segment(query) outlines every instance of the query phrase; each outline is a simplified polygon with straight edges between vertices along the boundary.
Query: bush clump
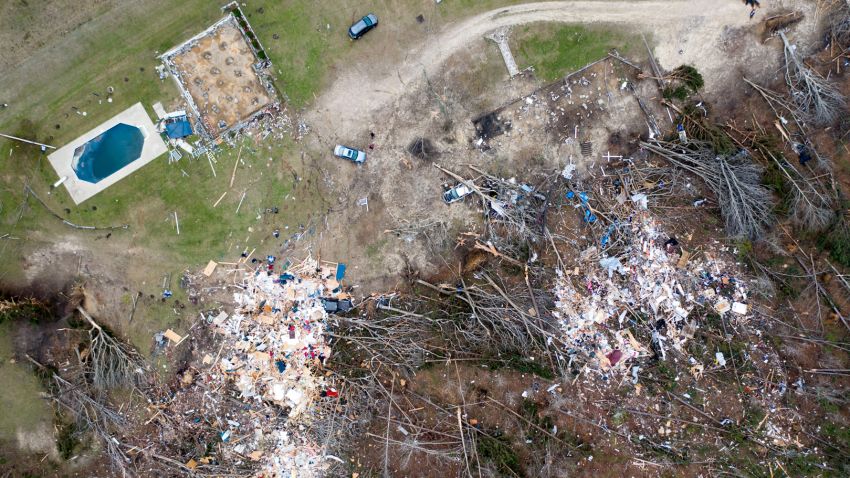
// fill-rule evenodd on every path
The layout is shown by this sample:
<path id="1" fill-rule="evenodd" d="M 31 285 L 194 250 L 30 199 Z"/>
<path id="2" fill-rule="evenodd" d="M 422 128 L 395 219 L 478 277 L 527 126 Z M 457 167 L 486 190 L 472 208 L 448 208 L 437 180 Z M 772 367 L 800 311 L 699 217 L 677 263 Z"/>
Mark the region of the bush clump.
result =
<path id="1" fill-rule="evenodd" d="M 669 100 L 675 99 L 680 101 L 684 101 L 690 96 L 697 93 L 704 85 L 704 79 L 697 69 L 689 65 L 681 65 L 664 78 L 671 83 L 662 90 L 663 97 Z"/>

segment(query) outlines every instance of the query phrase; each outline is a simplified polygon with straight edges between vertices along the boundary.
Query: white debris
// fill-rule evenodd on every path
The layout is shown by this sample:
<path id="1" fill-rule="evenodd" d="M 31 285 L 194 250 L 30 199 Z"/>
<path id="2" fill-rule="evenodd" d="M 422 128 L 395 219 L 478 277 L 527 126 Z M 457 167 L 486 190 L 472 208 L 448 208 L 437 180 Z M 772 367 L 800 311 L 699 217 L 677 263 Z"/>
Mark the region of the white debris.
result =
<path id="1" fill-rule="evenodd" d="M 668 236 L 661 231 L 649 213 L 636 208 L 636 213 L 630 223 L 621 226 L 616 234 L 622 234 L 626 245 L 614 256 L 593 260 L 596 255 L 595 245 L 587 249 L 578 258 L 579 267 L 574 274 L 562 274 L 556 282 L 554 315 L 559 319 L 570 357 L 582 359 L 602 371 L 615 368 L 637 374 L 636 360 L 654 353 L 662 359 L 667 359 L 671 347 L 681 354 L 688 354 L 685 346 L 699 327 L 700 315 L 691 313 L 697 308 L 714 308 L 723 313 L 731 308 L 730 302 L 741 303 L 735 310 L 746 314 L 746 290 L 743 285 L 725 272 L 733 267 L 711 254 L 703 254 L 699 260 L 692 259 L 677 267 L 680 257 L 676 248 L 666 248 Z M 650 328 L 642 343 L 635 336 L 634 321 L 641 317 Z"/>
<path id="2" fill-rule="evenodd" d="M 607 257 L 603 258 L 599 261 L 600 266 L 604 268 L 607 272 L 610 279 L 614 272 L 618 272 L 622 274 L 626 274 L 627 273 L 618 257 Z"/>
<path id="3" fill-rule="evenodd" d="M 631 201 L 635 203 L 640 209 L 644 210 L 648 209 L 648 199 L 647 195 L 643 193 L 638 193 L 640 194 L 635 194 L 631 196 Z"/>
<path id="4" fill-rule="evenodd" d="M 562 171 L 561 174 L 562 177 L 568 180 L 572 180 L 574 173 L 576 169 L 576 165 L 571 162 L 565 166 Z"/>
<path id="5" fill-rule="evenodd" d="M 731 310 L 735 313 L 741 315 L 746 315 L 748 311 L 748 305 L 740 302 L 733 302 Z"/>
<path id="6" fill-rule="evenodd" d="M 240 306 L 229 316 L 224 311 L 211 320 L 211 327 L 225 337 L 215 377 L 239 392 L 239 398 L 252 408 L 277 407 L 261 413 L 251 412 L 248 427 L 260 431 L 259 436 L 244 439 L 231 451 L 240 454 L 253 449 L 252 460 L 260 462 L 263 476 L 323 476 L 327 466 L 320 444 L 313 443 L 309 432 L 310 423 L 316 415 L 307 411 L 319 400 L 329 400 L 338 395 L 323 370 L 324 363 L 332 351 L 323 339 L 327 321 L 326 301 L 337 303 L 349 300 L 335 277 L 335 267 L 310 259 L 275 273 L 274 258 L 268 258 L 268 270 L 251 271 L 243 278 L 239 292 L 234 294 L 234 302 Z M 280 410 L 288 410 L 288 418 L 279 420 Z"/>

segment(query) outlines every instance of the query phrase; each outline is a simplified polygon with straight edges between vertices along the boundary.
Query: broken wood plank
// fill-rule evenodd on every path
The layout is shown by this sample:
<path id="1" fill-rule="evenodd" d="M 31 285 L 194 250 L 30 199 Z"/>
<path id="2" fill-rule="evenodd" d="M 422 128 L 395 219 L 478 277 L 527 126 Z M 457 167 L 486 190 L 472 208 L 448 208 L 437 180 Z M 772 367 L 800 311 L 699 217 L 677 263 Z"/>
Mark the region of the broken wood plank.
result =
<path id="1" fill-rule="evenodd" d="M 208 264 L 203 271 L 203 274 L 208 277 L 212 275 L 216 268 L 218 264 L 217 262 L 210 260 Z"/>
<path id="2" fill-rule="evenodd" d="M 163 334 L 166 338 L 170 340 L 176 344 L 182 341 L 183 337 L 175 332 L 171 329 L 167 329 Z"/>
<path id="3" fill-rule="evenodd" d="M 215 203 L 214 202 L 213 208 L 218 207 L 216 206 L 220 203 L 227 193 L 227 191 L 225 191 Z"/>
<path id="4" fill-rule="evenodd" d="M 240 149 L 239 149 L 237 157 L 232 173 L 229 185 L 230 188 L 232 188 L 234 183 L 236 171 L 241 157 L 241 153 L 243 145 L 240 145 Z"/>
<path id="5" fill-rule="evenodd" d="M 517 266 L 522 266 L 523 264 L 517 260 L 510 257 L 500 252 L 489 242 L 485 245 L 478 241 L 477 241 L 473 248 L 485 251 L 493 255 L 503 259 Z"/>

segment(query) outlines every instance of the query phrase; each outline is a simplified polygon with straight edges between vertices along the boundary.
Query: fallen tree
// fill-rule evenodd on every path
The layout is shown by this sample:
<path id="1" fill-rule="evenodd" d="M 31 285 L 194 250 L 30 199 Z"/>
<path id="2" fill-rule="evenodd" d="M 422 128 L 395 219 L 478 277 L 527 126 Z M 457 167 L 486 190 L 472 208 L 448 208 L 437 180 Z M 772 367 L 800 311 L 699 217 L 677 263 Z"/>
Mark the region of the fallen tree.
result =
<path id="1" fill-rule="evenodd" d="M 799 56 L 796 46 L 790 43 L 784 33 L 780 32 L 784 47 L 785 71 L 785 79 L 789 89 L 791 97 L 801 115 L 814 125 L 826 125 L 837 119 L 846 106 L 846 101 L 843 95 L 833 85 L 804 63 L 803 59 Z"/>
<path id="2" fill-rule="evenodd" d="M 95 396 L 92 390 L 83 383 L 72 383 L 27 355 L 26 358 L 35 365 L 46 376 L 49 392 L 49 397 L 59 409 L 64 411 L 74 418 L 76 434 L 80 435 L 91 432 L 101 443 L 112 464 L 125 474 L 130 460 L 122 448 L 122 444 L 115 437 L 115 431 L 127 425 L 124 417 Z"/>
<path id="3" fill-rule="evenodd" d="M 761 183 L 763 168 L 749 158 L 746 152 L 742 150 L 732 156 L 716 155 L 709 144 L 699 141 L 691 141 L 686 145 L 662 141 L 641 142 L 642 147 L 664 158 L 676 166 L 686 170 L 701 178 L 715 194 L 723 216 L 727 233 L 733 237 L 747 237 L 756 240 L 763 235 L 767 226 L 773 222 L 773 201 L 770 192 Z"/>
<path id="4" fill-rule="evenodd" d="M 116 387 L 131 386 L 137 383 L 137 378 L 144 368 L 143 360 L 137 352 L 115 338 L 98 324 L 94 320 L 82 307 L 78 305 L 77 310 L 92 327 L 88 330 L 89 342 L 88 354 L 82 359 L 87 366 L 87 373 L 92 384 L 97 390 L 103 392 Z"/>

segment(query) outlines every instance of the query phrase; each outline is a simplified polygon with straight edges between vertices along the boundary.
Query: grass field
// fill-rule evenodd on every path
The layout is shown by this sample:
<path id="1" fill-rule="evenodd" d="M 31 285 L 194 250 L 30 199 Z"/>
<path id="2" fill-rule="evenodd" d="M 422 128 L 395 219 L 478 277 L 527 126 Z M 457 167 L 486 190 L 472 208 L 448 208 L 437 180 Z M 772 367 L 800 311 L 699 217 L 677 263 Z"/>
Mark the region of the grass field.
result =
<path id="1" fill-rule="evenodd" d="M 48 403 L 39 397 L 41 386 L 39 379 L 29 372 L 27 366 L 10 361 L 14 357 L 13 338 L 11 332 L 12 328 L 10 323 L 0 323 L 0 377 L 2 377 L 2 386 L 0 386 L 0 401 L 3 405 L 4 412 L 0 414 L 0 440 L 13 439 L 19 429 L 31 430 L 38 424 L 44 421 L 49 422 L 52 414 Z M 8 413 L 11 409 L 15 413 Z"/>
<path id="2" fill-rule="evenodd" d="M 231 257 L 268 236 L 271 228 L 279 227 L 285 237 L 327 206 L 320 190 L 318 172 L 300 159 L 325 153 L 305 150 L 290 140 L 257 142 L 245 139 L 233 188 L 227 187 L 238 150 L 225 148 L 217 157 L 215 177 L 207 161 L 185 159 L 169 166 L 163 156 L 80 206 L 75 205 L 62 187 L 48 195 L 49 187 L 57 178 L 45 157 L 32 147 L 0 140 L 0 218 L 5 232 L 20 239 L 0 243 L 0 283 L 24 283 L 21 261 L 37 249 L 67 239 L 95 249 L 102 262 L 117 254 L 125 260 L 127 281 L 146 293 L 159 294 L 158 285 L 166 274 L 178 279 L 185 269 L 198 269 L 209 260 Z M 21 67 L 1 73 L 0 81 L 15 94 L 9 108 L 0 111 L 0 131 L 61 145 L 139 100 L 149 109 L 153 101 L 176 104 L 179 95 L 171 79 L 160 81 L 155 73 L 156 55 L 205 28 L 222 15 L 217 4 L 196 0 L 175 4 L 161 0 L 146 0 L 122 6 L 122 11 L 99 4 L 90 4 L 90 19 L 64 35 L 46 37 Z M 422 41 L 430 31 L 454 19 L 514 1 L 453 1 L 437 6 L 430 0 L 312 2 L 293 0 L 281 2 L 253 2 L 242 8 L 274 63 L 277 87 L 287 97 L 290 110 L 306 107 L 341 68 L 366 61 L 376 54 L 403 56 L 404 44 Z M 575 26 L 535 24 L 516 28 L 512 36 L 520 66 L 535 65 L 539 76 L 547 81 L 598 58 L 613 46 L 627 53 L 630 36 Z M 30 185 L 51 208 L 76 224 L 102 226 L 129 224 L 131 228 L 114 232 L 111 242 L 96 243 L 104 234 L 70 229 L 32 200 L 22 209 L 24 183 Z M 170 309 L 154 309 L 139 311 L 138 320 L 127 333 L 145 350 L 152 332 L 172 322 Z M 344 33 L 348 25 L 366 11 L 374 11 L 383 18 L 380 34 L 352 43 Z M 21 16 L 26 9 L 23 3 L 5 6 L 4 14 Z M 107 86 L 115 87 L 114 102 L 104 101 Z M 279 206 L 281 213 L 272 217 L 261 212 Z M 211 207 L 224 191 L 229 191 L 217 208 Z M 235 210 L 244 191 L 246 197 L 237 216 Z M 424 26 L 415 19 L 420 13 L 428 19 Z M 180 224 L 179 236 L 174 223 L 175 212 Z M 387 37 L 393 40 L 392 50 L 387 50 Z M 126 259 L 124 251 L 134 251 L 132 258 Z M 39 18 L 21 17 L 38 24 Z M 79 116 L 73 107 L 88 113 Z"/>
<path id="3" fill-rule="evenodd" d="M 643 56 L 642 43 L 639 37 L 622 30 L 615 30 L 599 26 L 589 26 L 543 23 L 536 23 L 514 28 L 511 40 L 511 44 L 518 66 L 522 69 L 533 66 L 537 77 L 546 81 L 551 81 L 603 57 L 612 49 L 617 49 L 621 54 L 629 56 L 638 52 Z"/>
<path id="4" fill-rule="evenodd" d="M 58 178 L 37 149 L 3 140 L 0 144 L 0 219 L 7 229 L 25 240 L 0 244 L 0 280 L 21 281 L 19 258 L 47 241 L 70 234 L 85 242 L 86 234 L 66 228 L 35 203 L 21 211 L 23 184 L 29 184 L 52 208 L 77 224 L 100 226 L 128 223 L 131 230 L 116 232 L 128 236 L 128 248 L 149 250 L 149 259 L 137 265 L 136 275 L 154 277 L 202 264 L 227 252 L 227 238 L 257 222 L 256 209 L 274 206 L 289 193 L 298 195 L 298 214 L 280 215 L 280 228 L 295 227 L 322 203 L 313 184 L 297 192 L 290 170 L 300 170 L 291 160 L 302 153 L 292 142 L 269 142 L 244 149 L 236 184 L 217 210 L 210 207 L 226 188 L 236 151 L 219 154 L 218 177 L 214 177 L 206 161 L 185 161 L 169 166 L 163 156 L 80 206 L 75 206 L 62 187 L 48 196 L 49 185 Z M 149 109 L 154 101 L 175 104 L 179 95 L 171 79 L 160 81 L 156 75 L 157 54 L 197 33 L 222 15 L 218 4 L 200 0 L 174 3 L 163 0 L 146 0 L 119 6 L 84 2 L 77 8 L 89 8 L 89 19 L 65 33 L 45 32 L 45 37 L 31 47 L 29 58 L 17 68 L 0 73 L 0 82 L 10 92 L 10 107 L 0 111 L 0 131 L 60 146 L 139 100 Z M 437 26 L 454 18 L 513 2 L 507 1 L 452 1 L 438 7 L 430 0 L 312 2 L 303 0 L 253 2 L 242 8 L 274 62 L 277 88 L 286 96 L 290 110 L 306 107 L 340 67 L 364 61 L 377 52 L 402 54 L 404 43 L 422 40 L 429 29 L 417 24 L 416 17 L 420 12 Z M 377 12 L 384 20 L 381 34 L 393 39 L 394 52 L 389 52 L 377 36 L 355 43 L 348 40 L 345 30 L 350 23 L 367 11 Z M 33 15 L 34 7 L 21 2 L 2 6 L 6 18 L 17 17 L 39 26 L 47 21 Z M 233 213 L 242 189 L 249 192 L 238 217 Z M 105 102 L 105 91 L 108 86 L 116 88 L 112 103 Z M 173 222 L 173 212 L 177 212 L 182 232 L 177 237 Z M 18 32 L 26 32 L 26 25 L 16 25 Z M 253 167 L 254 174 L 241 171 Z"/>

